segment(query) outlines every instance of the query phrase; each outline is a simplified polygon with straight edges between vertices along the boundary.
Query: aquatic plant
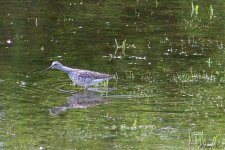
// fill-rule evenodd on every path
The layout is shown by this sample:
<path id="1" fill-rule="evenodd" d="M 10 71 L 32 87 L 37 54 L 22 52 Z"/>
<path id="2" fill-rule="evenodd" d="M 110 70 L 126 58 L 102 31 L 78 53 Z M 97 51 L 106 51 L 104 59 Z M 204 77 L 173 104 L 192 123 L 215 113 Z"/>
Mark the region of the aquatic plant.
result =
<path id="1" fill-rule="evenodd" d="M 195 11 L 195 14 L 197 17 L 198 13 L 199 7 L 197 3 L 194 7 L 194 3 L 192 2 L 191 2 L 192 9 L 191 14 L 191 18 L 193 15 Z"/>
<path id="2" fill-rule="evenodd" d="M 195 7 L 195 13 L 197 17 L 198 14 L 199 6 L 197 4 Z"/>
<path id="3" fill-rule="evenodd" d="M 95 84 L 94 88 L 100 89 L 96 91 L 99 91 L 101 96 L 107 96 L 108 94 L 108 87 L 109 81 L 107 80 L 105 81 L 103 81 L 103 82 L 96 85 Z"/>
<path id="4" fill-rule="evenodd" d="M 117 39 L 115 39 L 116 49 L 114 53 L 114 55 L 116 55 L 118 50 L 118 49 L 122 49 L 122 53 L 124 57 L 126 54 L 125 55 L 126 45 L 126 39 L 123 41 L 121 46 L 119 45 L 118 44 Z"/>
<path id="5" fill-rule="evenodd" d="M 214 63 L 210 60 L 212 59 L 210 58 L 206 61 L 207 63 L 209 68 L 210 68 L 212 63 Z"/>
<path id="6" fill-rule="evenodd" d="M 134 126 L 136 129 L 137 125 L 137 118 L 136 118 L 133 124 L 133 128 Z"/>
<path id="7" fill-rule="evenodd" d="M 186 73 L 185 72 L 181 73 L 177 73 L 177 74 L 173 76 L 172 82 L 179 83 L 198 83 L 202 82 L 211 83 L 216 81 L 216 76 L 211 73 L 212 74 L 208 74 L 206 71 L 198 72 L 199 73 L 192 72 L 192 69 L 190 72 Z"/>
<path id="8" fill-rule="evenodd" d="M 191 3 L 192 8 L 191 15 L 192 18 L 194 11 L 194 5 L 192 1 Z"/>
<path id="9" fill-rule="evenodd" d="M 195 145 L 199 145 L 201 147 L 206 144 L 206 141 L 204 137 L 204 132 L 202 131 L 201 131 L 191 134 L 195 137 L 193 138 L 194 142 Z"/>
<path id="10" fill-rule="evenodd" d="M 108 95 L 109 87 L 108 88 L 109 84 L 109 82 L 110 81 L 106 80 L 93 86 L 93 88 L 89 88 L 90 91 L 95 91 L 100 92 L 98 93 L 102 96 L 106 96 Z M 73 86 L 73 90 L 78 91 L 83 91 L 84 89 L 84 88 L 75 84 L 70 84 L 70 86 Z"/>
<path id="11" fill-rule="evenodd" d="M 129 83 L 135 79 L 135 76 L 133 72 L 131 70 L 128 74 L 126 71 L 126 76 L 129 80 Z"/>
<path id="12" fill-rule="evenodd" d="M 224 142 L 225 140 L 220 133 L 217 134 L 211 138 L 206 138 L 206 134 L 202 131 L 197 131 L 195 132 L 191 130 L 193 129 L 190 129 L 189 132 L 189 143 L 192 147 L 207 148 L 224 149 L 225 147 L 225 142 Z"/>
<path id="13" fill-rule="evenodd" d="M 213 16 L 213 12 L 214 10 L 211 4 L 210 6 L 210 20 L 211 20 Z"/>
<path id="14" fill-rule="evenodd" d="M 127 44 L 126 42 L 126 38 L 124 41 L 123 40 L 121 45 L 119 45 L 116 38 L 115 41 L 115 46 L 112 46 L 116 48 L 114 52 L 114 54 L 109 54 L 109 58 L 110 56 L 109 61 L 111 61 L 113 59 L 121 59 L 125 57 L 126 57 L 126 49 L 135 49 L 136 47 L 134 43 L 130 44 Z M 121 53 L 117 54 L 117 53 L 119 49 L 121 49 Z M 104 56 L 102 57 L 106 57 L 108 56 Z"/>
<path id="15" fill-rule="evenodd" d="M 158 2 L 159 1 L 155 0 L 155 5 L 157 9 L 158 6 Z"/>

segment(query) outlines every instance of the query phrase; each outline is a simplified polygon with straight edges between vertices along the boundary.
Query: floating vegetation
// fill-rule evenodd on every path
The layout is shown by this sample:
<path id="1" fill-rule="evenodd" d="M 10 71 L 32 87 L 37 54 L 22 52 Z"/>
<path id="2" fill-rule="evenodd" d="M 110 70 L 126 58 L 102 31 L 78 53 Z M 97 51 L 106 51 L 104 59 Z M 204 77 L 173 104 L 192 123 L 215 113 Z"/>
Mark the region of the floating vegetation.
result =
<path id="1" fill-rule="evenodd" d="M 18 81 L 16 82 L 20 87 L 24 87 L 23 88 L 27 86 L 27 83 L 24 81 Z"/>
<path id="2" fill-rule="evenodd" d="M 113 125 L 109 128 L 113 130 L 118 130 L 119 128 L 120 132 L 119 133 L 124 136 L 128 137 L 133 136 L 135 135 L 137 138 L 141 136 L 142 138 L 152 136 L 150 135 L 154 135 L 157 130 L 157 128 L 153 125 L 139 125 L 135 124 L 135 121 L 134 124 L 130 125 L 131 126 L 124 124 L 122 124 L 118 126 L 114 125 Z"/>
<path id="3" fill-rule="evenodd" d="M 120 56 L 116 56 L 112 54 L 109 54 L 110 60 L 113 59 L 122 59 L 122 57 Z M 107 56 L 102 56 L 105 57 L 109 57 Z"/>
<path id="4" fill-rule="evenodd" d="M 128 58 L 133 58 L 137 60 L 146 60 L 146 56 L 142 57 L 135 56 L 131 56 Z"/>
<path id="5" fill-rule="evenodd" d="M 164 127 L 157 130 L 157 135 L 159 135 L 160 139 L 163 140 L 170 140 L 178 138 L 180 135 L 179 134 L 179 130 L 175 128 L 171 127 Z"/>
<path id="6" fill-rule="evenodd" d="M 142 138 L 142 139 L 151 137 L 152 136 L 158 136 L 161 141 L 171 140 L 174 139 L 178 139 L 180 135 L 178 133 L 178 129 L 170 127 L 160 128 L 158 128 L 154 125 L 138 125 L 137 119 L 135 119 L 133 124 L 131 125 L 124 124 L 118 125 L 114 125 L 114 124 L 109 127 L 109 129 L 114 130 L 121 130 L 118 133 L 126 137 L 134 136 L 137 138 Z"/>

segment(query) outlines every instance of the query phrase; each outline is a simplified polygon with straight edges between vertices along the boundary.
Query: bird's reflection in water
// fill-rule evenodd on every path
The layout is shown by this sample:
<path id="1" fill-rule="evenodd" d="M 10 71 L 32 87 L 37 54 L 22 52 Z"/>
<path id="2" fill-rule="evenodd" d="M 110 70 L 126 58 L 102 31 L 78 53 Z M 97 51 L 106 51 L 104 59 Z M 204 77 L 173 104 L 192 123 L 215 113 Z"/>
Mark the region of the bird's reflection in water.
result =
<path id="1" fill-rule="evenodd" d="M 88 92 L 90 91 L 86 91 L 84 92 L 80 92 L 73 95 L 69 97 L 68 96 L 68 100 L 64 105 L 50 109 L 49 110 L 51 114 L 56 115 L 60 114 L 62 112 L 66 111 L 68 109 L 79 108 L 83 108 L 92 107 L 97 105 L 109 103 L 110 101 L 105 99 L 99 95 L 95 94 L 97 93 Z"/>

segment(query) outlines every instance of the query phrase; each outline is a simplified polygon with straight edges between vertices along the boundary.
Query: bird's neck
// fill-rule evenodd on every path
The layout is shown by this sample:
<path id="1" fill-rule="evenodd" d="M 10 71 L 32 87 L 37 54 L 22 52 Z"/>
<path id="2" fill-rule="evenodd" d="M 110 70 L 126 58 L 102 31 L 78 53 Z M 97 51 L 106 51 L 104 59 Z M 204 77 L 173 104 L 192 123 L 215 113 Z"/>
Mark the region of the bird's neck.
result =
<path id="1" fill-rule="evenodd" d="M 70 72 L 74 69 L 71 68 L 66 66 L 62 66 L 62 67 L 58 69 L 68 74 Z"/>

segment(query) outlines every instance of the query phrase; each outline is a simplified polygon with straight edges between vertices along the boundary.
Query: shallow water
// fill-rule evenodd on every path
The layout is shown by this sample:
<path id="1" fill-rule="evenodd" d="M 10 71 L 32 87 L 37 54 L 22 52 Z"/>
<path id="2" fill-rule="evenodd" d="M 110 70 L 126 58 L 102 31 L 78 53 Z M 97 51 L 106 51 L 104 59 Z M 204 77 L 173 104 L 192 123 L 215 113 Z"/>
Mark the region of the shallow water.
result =
<path id="1" fill-rule="evenodd" d="M 225 49 L 224 44 L 224 1 L 191 3 L 187 1 L 149 0 L 125 1 L 68 1 L 64 2 L 58 1 L 4 1 L 0 1 L 0 26 L 1 30 L 0 45 L 0 149 L 136 149 L 189 149 L 208 148 L 221 149 L 225 148 L 224 85 L 225 81 L 224 62 Z M 67 75 L 62 72 L 53 70 L 44 73 L 40 72 L 48 67 L 55 59 L 67 66 L 96 71 L 115 75 L 118 79 L 109 81 L 109 88 L 116 89 L 104 94 L 95 91 L 96 97 L 102 102 L 91 102 L 91 107 L 78 108 L 68 107 L 69 101 L 74 94 L 82 91 L 73 86 Z M 53 114 L 49 110 L 64 106 L 61 113 Z"/>

